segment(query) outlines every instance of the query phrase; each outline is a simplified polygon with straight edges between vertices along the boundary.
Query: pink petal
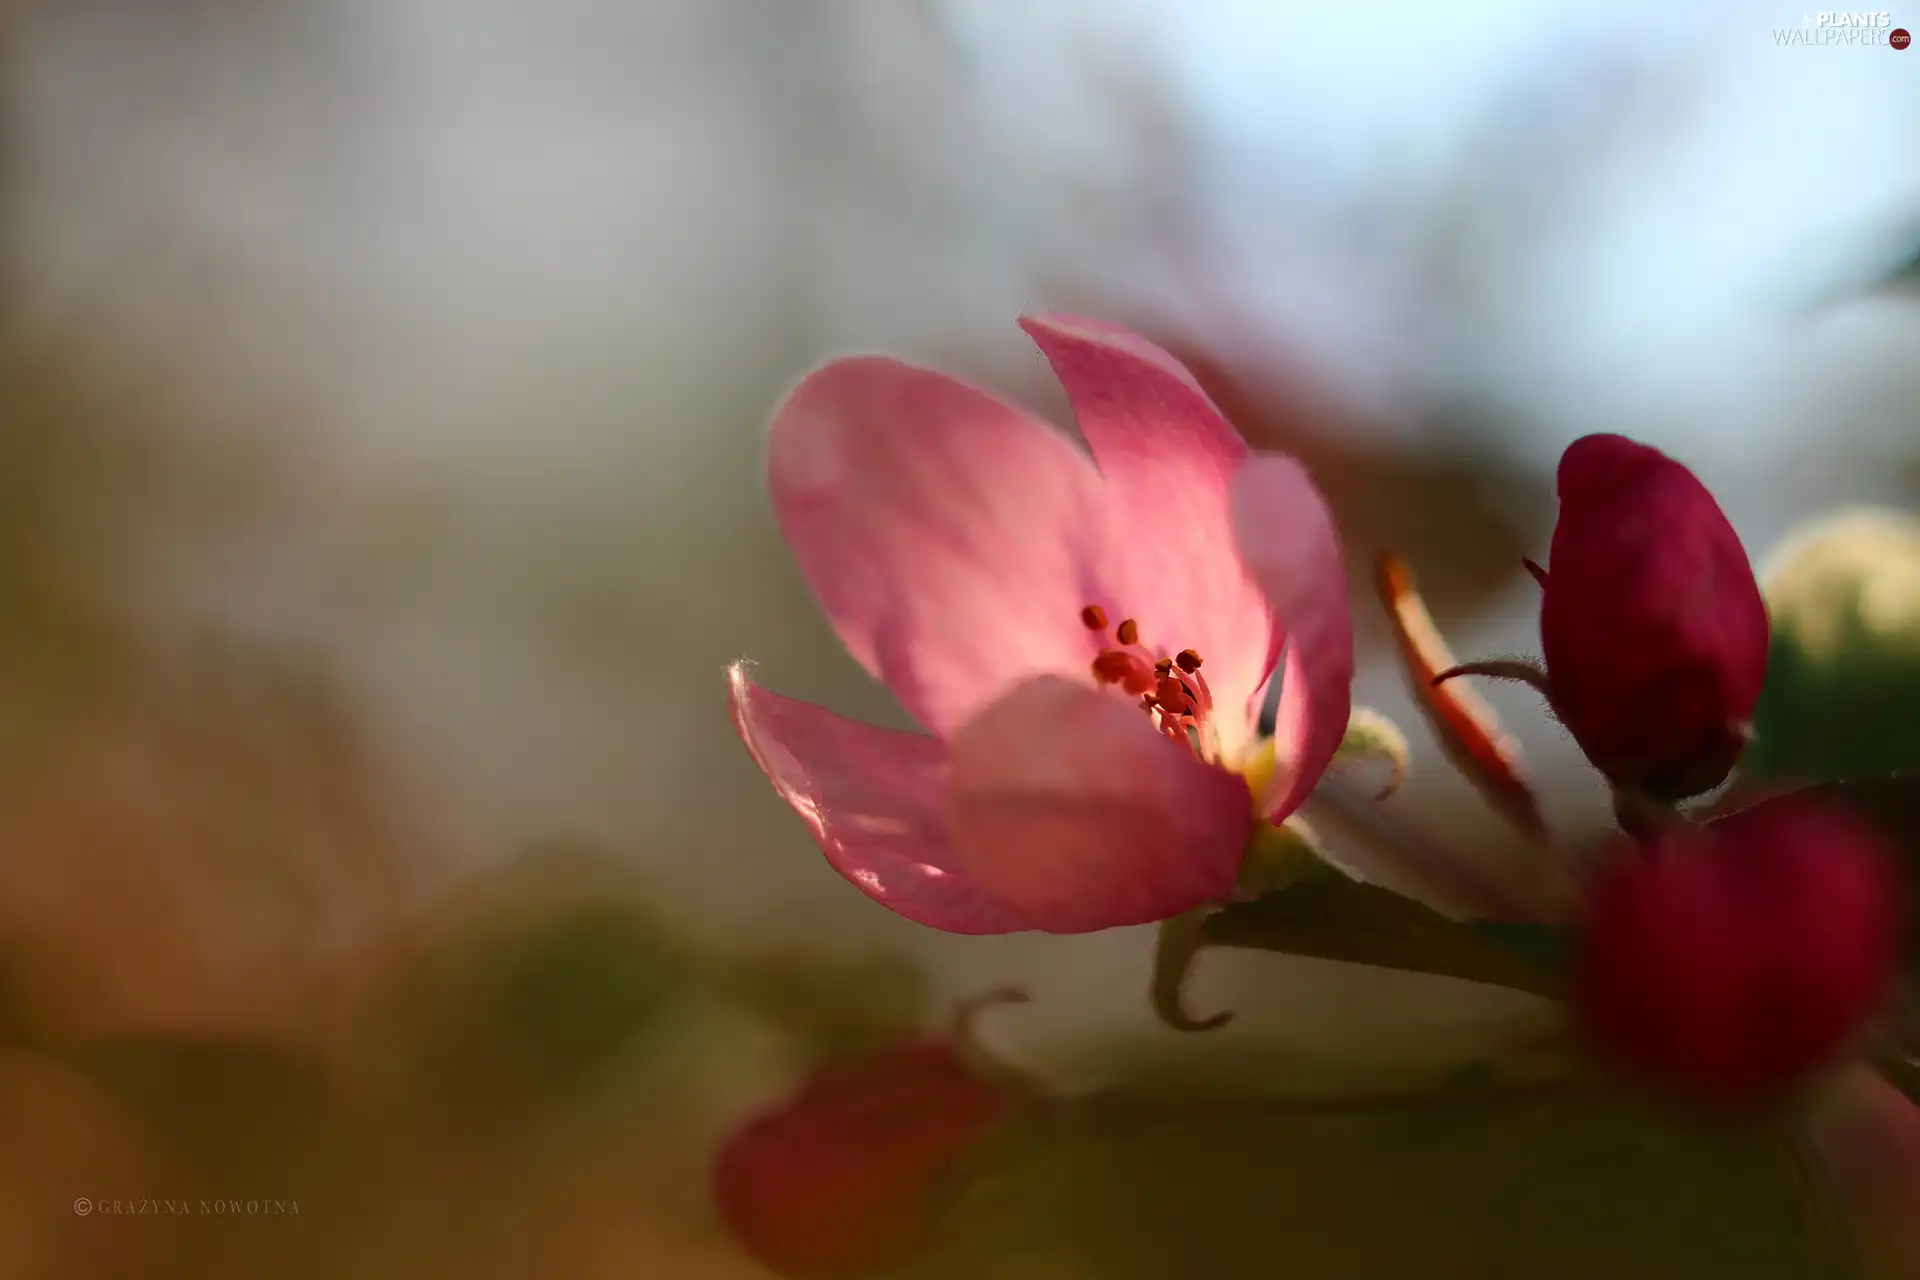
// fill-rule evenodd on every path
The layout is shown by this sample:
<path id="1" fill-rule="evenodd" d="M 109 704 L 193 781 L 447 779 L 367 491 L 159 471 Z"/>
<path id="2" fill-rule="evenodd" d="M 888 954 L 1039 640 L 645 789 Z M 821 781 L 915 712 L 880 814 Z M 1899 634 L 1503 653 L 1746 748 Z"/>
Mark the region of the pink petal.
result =
<path id="1" fill-rule="evenodd" d="M 906 918 L 948 932 L 972 934 L 1004 933 L 1033 927 L 968 880 L 946 836 L 941 803 L 948 768 L 947 747 L 934 738 L 878 728 L 845 718 L 812 704 L 774 694 L 754 684 L 737 662 L 729 669 L 730 711 L 746 747 L 783 799 L 803 818 L 830 864 L 867 895 Z"/>
<path id="2" fill-rule="evenodd" d="M 1224 713 L 1221 726 L 1227 750 L 1238 748 L 1258 718 L 1256 697 L 1280 649 L 1265 607 L 1236 552 L 1230 504 L 1231 479 L 1249 452 L 1246 445 L 1186 370 L 1166 352 L 1124 328 L 1073 316 L 1023 317 L 1022 326 L 1039 346 L 1070 396 L 1077 422 L 1109 487 L 1125 533 L 1131 592 L 1121 611 L 1139 620 L 1144 640 L 1170 654 L 1191 646 L 1205 658 L 1207 678 Z"/>
<path id="3" fill-rule="evenodd" d="M 1313 788 L 1330 763 L 1345 732 L 1351 711 L 1351 687 L 1355 666 L 1351 621 L 1339 540 L 1330 511 L 1305 469 L 1291 458 L 1259 454 L 1245 464 L 1235 481 L 1233 505 L 1241 556 L 1261 588 L 1287 646 L 1275 736 L 1277 770 L 1259 809 L 1276 820 L 1292 812 Z"/>
<path id="4" fill-rule="evenodd" d="M 1112 555 L 1108 502 L 1094 466 L 1067 437 L 1020 410 L 946 375 L 877 356 L 831 362 L 800 382 L 772 421 L 768 464 L 773 503 L 781 531 L 842 642 L 859 662 L 888 685 L 908 711 L 933 733 L 944 738 L 1015 681 L 1031 674 L 1087 671 L 1098 645 L 1079 619 L 1083 605 L 1115 606 L 1105 566 Z"/>
<path id="5" fill-rule="evenodd" d="M 1187 748 L 1161 735 L 1137 704 L 1123 695 L 1097 691 L 1064 679 L 1043 676 L 1022 684 L 986 710 L 954 738 L 948 814 L 961 865 L 976 884 L 1046 932 L 1076 933 L 1156 921 L 1227 896 L 1237 876 L 1251 822 L 1251 797 L 1241 776 L 1196 760 Z"/>

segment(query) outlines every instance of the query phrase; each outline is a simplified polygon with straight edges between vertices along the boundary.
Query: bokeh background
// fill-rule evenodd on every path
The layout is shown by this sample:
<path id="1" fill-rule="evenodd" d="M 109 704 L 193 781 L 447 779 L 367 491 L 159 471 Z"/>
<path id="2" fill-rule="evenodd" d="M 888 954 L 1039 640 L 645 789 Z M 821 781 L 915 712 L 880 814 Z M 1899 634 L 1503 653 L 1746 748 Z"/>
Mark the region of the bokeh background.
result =
<path id="1" fill-rule="evenodd" d="M 1693 464 L 1760 558 L 1807 519 L 1846 504 L 1911 510 L 1920 486 L 1920 53 L 1781 43 L 1810 16 L 1783 4 L 1325 4 L 942 0 L 13 0 L 0 17 L 0 1121 L 0 1275 L 761 1275 L 712 1225 L 703 1172 L 713 1141 L 822 1051 L 891 1036 L 983 987 L 1018 981 L 1035 1000 L 990 1022 L 997 1052 L 1065 1089 L 1148 1067 L 1324 1094 L 1437 1076 L 1537 1018 L 1526 998 L 1307 961 L 1209 955 L 1193 997 L 1242 1016 L 1203 1045 L 1159 1029 L 1144 1002 L 1151 932 L 963 940 L 896 920 L 839 880 L 756 772 L 725 718 L 723 665 L 749 656 L 770 687 L 891 724 L 899 715 L 836 646 L 778 540 L 762 493 L 760 438 L 770 406 L 807 367 L 833 354 L 876 349 L 950 367 L 1058 416 L 1065 406 L 1011 320 L 1024 309 L 1073 309 L 1127 322 L 1192 360 L 1254 440 L 1307 457 L 1335 504 L 1354 563 L 1364 701 L 1409 729 L 1414 772 L 1387 811 L 1493 868 L 1526 855 L 1437 754 L 1394 668 L 1365 574 L 1374 551 L 1400 548 L 1463 657 L 1529 652 L 1534 592 L 1518 557 L 1545 553 L 1557 453 L 1583 431 L 1625 430 Z M 1920 589 L 1911 527 L 1888 515 L 1836 555 L 1878 583 L 1852 625 L 1909 670 Z M 1603 793 L 1525 690 L 1491 689 L 1559 827 L 1576 843 L 1606 820 Z M 291 1217 L 74 1215 L 78 1197 L 297 1201 Z M 1830 706 L 1825 637 L 1778 704 Z M 1119 1274 L 1038 1245 L 1021 1255 L 1035 1276 Z M 1848 715 L 1912 718 L 1881 678 Z"/>

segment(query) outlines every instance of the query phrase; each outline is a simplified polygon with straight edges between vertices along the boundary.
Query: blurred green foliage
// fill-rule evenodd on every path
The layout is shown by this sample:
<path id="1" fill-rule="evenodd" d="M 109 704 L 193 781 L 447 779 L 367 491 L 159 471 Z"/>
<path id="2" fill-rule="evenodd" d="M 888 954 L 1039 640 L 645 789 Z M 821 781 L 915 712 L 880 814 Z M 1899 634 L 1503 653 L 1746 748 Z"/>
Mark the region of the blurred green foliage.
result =
<path id="1" fill-rule="evenodd" d="M 72 1060 L 85 1074 L 126 1102 L 192 1176 L 217 1186 L 279 1189 L 284 1194 L 301 1183 L 290 1175 L 312 1151 L 325 1145 L 342 1114 L 331 1083 L 321 1067 L 289 1047 L 260 1037 L 148 1035 L 95 1042 L 72 1053 Z"/>
<path id="2" fill-rule="evenodd" d="M 1377 1280 L 1382 1277 L 1607 1278 L 1803 1277 L 1846 1273 L 1838 1239 L 1812 1204 L 1784 1144 L 1760 1131 L 1705 1128 L 1619 1101 L 1507 1099 L 1479 1090 L 1439 1104 L 1333 1108 L 1269 1099 L 1089 1100 L 1035 1113 L 981 1149 L 955 1189 L 941 1247 L 901 1276 L 917 1280 L 986 1276 L 1113 1280 L 1284 1275 L 1295 1280 Z"/>
<path id="3" fill-rule="evenodd" d="M 811 1057 L 833 1058 L 875 1051 L 924 1029 L 931 1006 L 930 984 L 924 971 L 911 957 L 883 952 L 837 957 L 787 948 L 748 956 L 725 968 L 722 982 L 739 1002 L 801 1040 Z"/>
<path id="4" fill-rule="evenodd" d="M 443 1033 L 435 1042 L 430 1072 L 469 1105 L 472 1115 L 509 1118 L 527 1107 L 582 1092 L 627 1050 L 659 1030 L 686 982 L 684 963 L 659 941 L 657 929 L 641 910 L 621 903 L 589 903 L 536 922 L 475 956 L 457 998 L 442 1007 Z"/>
<path id="5" fill-rule="evenodd" d="M 717 1018 L 765 1028 L 787 1069 L 896 1042 L 925 1028 L 929 1004 L 928 979 L 909 957 L 792 947 L 755 951 L 718 948 L 672 925 L 669 906 L 620 859 L 559 842 L 532 847 L 446 909 L 389 977 L 395 1001 L 383 1025 L 399 1030 L 408 1046 L 405 1088 L 428 1099 L 457 1130 L 500 1135 L 574 1115 L 650 1076 L 653 1067 L 700 1051 Z"/>
<path id="6" fill-rule="evenodd" d="M 1767 681 L 1755 719 L 1755 739 L 1741 763 L 1742 779 L 1767 784 L 1820 784 L 1881 827 L 1905 852 L 1920 887 L 1920 783 L 1908 775 L 1920 774 L 1920 518 L 1897 511 L 1865 509 L 1839 512 L 1814 522 L 1785 541 L 1762 574 L 1774 630 Z M 1920 976 L 1920 933 L 1909 934 L 1908 973 Z M 1910 994 L 1897 1021 L 1906 1028 L 1920 1025 Z"/>
<path id="7" fill-rule="evenodd" d="M 1920 519 L 1897 512 L 1849 511 L 1818 521 L 1788 539 L 1762 575 L 1774 631 L 1766 685 L 1755 718 L 1755 739 L 1741 763 L 1742 776 L 1756 782 L 1816 782 L 1920 770 Z"/>

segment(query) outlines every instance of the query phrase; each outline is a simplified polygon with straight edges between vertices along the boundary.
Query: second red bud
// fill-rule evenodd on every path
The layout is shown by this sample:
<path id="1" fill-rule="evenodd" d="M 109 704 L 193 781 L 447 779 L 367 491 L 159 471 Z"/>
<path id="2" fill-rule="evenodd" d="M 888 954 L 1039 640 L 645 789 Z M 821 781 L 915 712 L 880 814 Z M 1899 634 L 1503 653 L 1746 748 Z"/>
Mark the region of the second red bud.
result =
<path id="1" fill-rule="evenodd" d="M 1621 839 L 1599 868 L 1588 896 L 1577 976 L 1578 1005 L 1595 1048 L 1602 1056 L 1653 1087 L 1700 1102 L 1735 1107 L 1760 1106 L 1782 1098 L 1841 1056 L 1888 989 L 1896 967 L 1903 923 L 1904 885 L 1899 857 L 1874 828 L 1828 802 L 1792 796 L 1758 804 L 1704 827 L 1678 827 L 1641 846 Z"/>

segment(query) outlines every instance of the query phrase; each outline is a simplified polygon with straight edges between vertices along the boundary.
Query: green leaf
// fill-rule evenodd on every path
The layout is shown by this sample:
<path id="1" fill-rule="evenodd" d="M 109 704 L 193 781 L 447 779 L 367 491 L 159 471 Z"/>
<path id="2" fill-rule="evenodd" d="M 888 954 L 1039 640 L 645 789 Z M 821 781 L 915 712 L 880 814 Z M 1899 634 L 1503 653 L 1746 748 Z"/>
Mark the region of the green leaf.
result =
<path id="1" fill-rule="evenodd" d="M 1815 1212 L 1785 1144 L 1762 1133 L 1695 1126 L 1616 1099 L 1519 1100 L 1480 1089 L 1441 1105 L 1337 1105 L 1254 1098 L 1104 1099 L 1026 1117 L 979 1151 L 953 1189 L 939 1246 L 901 1276 L 921 1280 L 984 1276 L 1100 1280 L 1285 1276 L 1291 1280 L 1432 1277 L 1677 1280 L 1762 1280 L 1835 1275 L 1830 1223 Z"/>
<path id="2" fill-rule="evenodd" d="M 1527 922 L 1493 921 L 1471 921 L 1462 926 L 1476 936 L 1515 955 L 1541 970 L 1554 973 L 1565 973 L 1570 965 L 1571 938 L 1566 931 L 1549 925 Z"/>
<path id="3" fill-rule="evenodd" d="M 1773 624 L 1767 681 L 1754 720 L 1755 739 L 1740 763 L 1743 778 L 1763 782 L 1814 782 L 1920 770 L 1920 520 L 1898 511 L 1854 510 L 1827 517 L 1789 538 L 1765 570 L 1763 583 Z"/>
<path id="4" fill-rule="evenodd" d="M 1202 933 L 1208 945 L 1256 949 L 1459 978 L 1552 997 L 1561 995 L 1560 975 L 1484 935 L 1485 926 L 1462 925 L 1411 899 L 1379 887 L 1339 876 L 1308 881 L 1245 903 L 1232 905 L 1206 918 Z"/>

